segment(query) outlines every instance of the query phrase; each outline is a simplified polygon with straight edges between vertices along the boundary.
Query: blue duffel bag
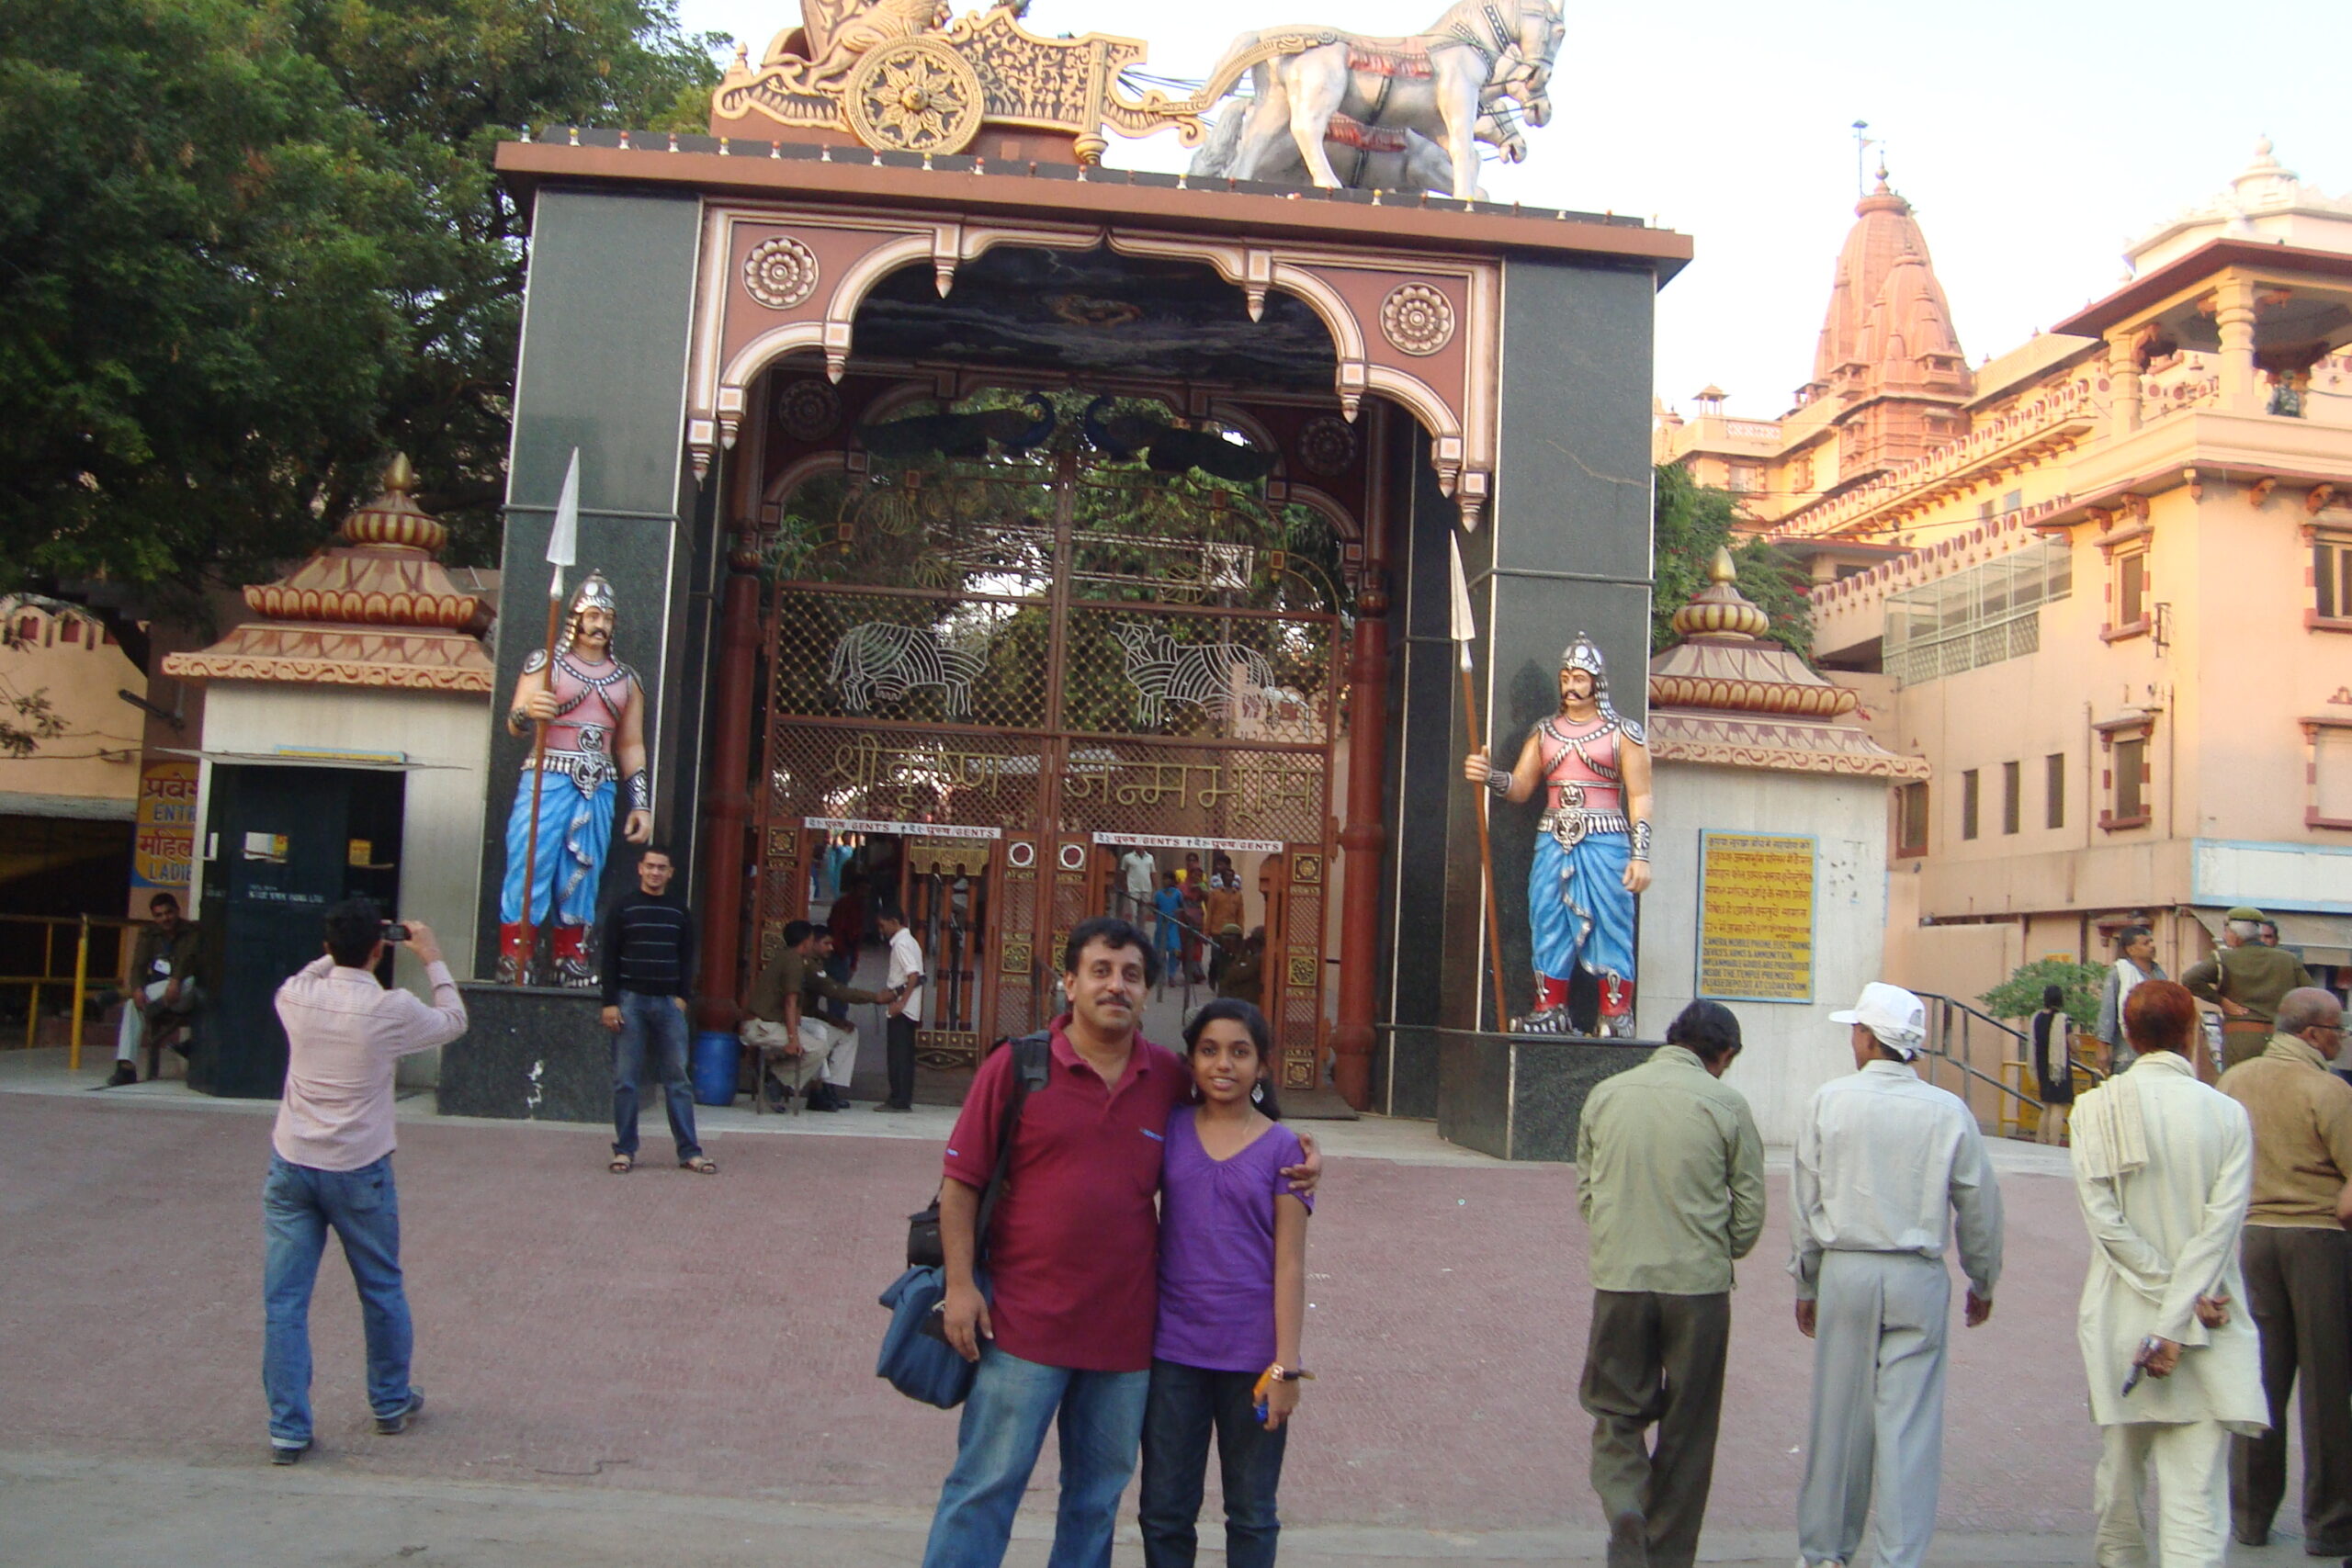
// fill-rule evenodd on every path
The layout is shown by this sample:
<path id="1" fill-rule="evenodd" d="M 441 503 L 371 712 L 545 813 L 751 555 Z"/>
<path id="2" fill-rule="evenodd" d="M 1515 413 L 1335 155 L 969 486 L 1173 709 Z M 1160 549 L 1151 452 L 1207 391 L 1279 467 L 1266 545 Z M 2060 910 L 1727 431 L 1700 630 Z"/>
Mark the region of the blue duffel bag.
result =
<path id="1" fill-rule="evenodd" d="M 877 1359 L 876 1373 L 906 1396 L 944 1409 L 958 1407 L 969 1394 L 976 1368 L 937 1335 L 936 1325 L 928 1333 L 923 1325 L 939 1315 L 945 1294 L 944 1269 L 922 1265 L 907 1269 L 879 1297 L 880 1303 L 893 1314 Z"/>

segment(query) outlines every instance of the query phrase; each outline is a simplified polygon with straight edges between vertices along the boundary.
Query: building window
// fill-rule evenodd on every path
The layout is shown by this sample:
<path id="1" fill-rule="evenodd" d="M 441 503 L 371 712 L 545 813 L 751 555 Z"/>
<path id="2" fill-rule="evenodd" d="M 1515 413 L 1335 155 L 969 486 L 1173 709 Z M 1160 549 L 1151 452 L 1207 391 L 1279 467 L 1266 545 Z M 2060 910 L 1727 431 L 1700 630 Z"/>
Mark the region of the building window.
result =
<path id="1" fill-rule="evenodd" d="M 2021 826 L 2021 762 L 2010 761 L 2003 764 L 2003 834 L 2014 835 L 2019 832 Z"/>
<path id="2" fill-rule="evenodd" d="M 2341 629 L 2352 629 L 2352 538 L 2331 538 L 2323 536 L 2315 539 L 2312 546 L 2312 609 L 2311 618 L 2314 623 L 2341 623 Z"/>
<path id="3" fill-rule="evenodd" d="M 77 645 L 81 640 L 81 623 L 71 615 L 61 619 L 60 635 L 62 642 Z"/>
<path id="4" fill-rule="evenodd" d="M 2052 829 L 2063 829 L 2065 824 L 2065 756 L 2062 753 L 2052 753 L 2045 758 L 2045 781 L 2046 827 Z"/>
<path id="5" fill-rule="evenodd" d="M 2308 719 L 2303 721 L 2307 752 L 2307 790 L 2306 826 L 2314 828 L 2352 829 L 2352 720 Z"/>
<path id="6" fill-rule="evenodd" d="M 2102 782 L 2108 803 L 2100 814 L 2099 826 L 2106 830 L 2120 830 L 2144 826 L 2151 820 L 2149 742 L 2151 720 L 2143 716 L 2098 726 L 2107 760 Z"/>
<path id="7" fill-rule="evenodd" d="M 2109 641 L 2144 634 L 2149 628 L 2149 577 L 2145 547 L 2116 552 L 2110 558 L 2109 618 L 2101 635 Z"/>
<path id="8" fill-rule="evenodd" d="M 1918 856 L 1928 852 L 1928 784 L 1920 780 L 1904 784 L 1899 791 L 1899 810 L 1897 830 L 1897 856 Z"/>
<path id="9" fill-rule="evenodd" d="M 1729 489 L 1736 493 L 1751 493 L 1760 491 L 1763 487 L 1760 470 L 1755 464 L 1735 463 L 1730 466 Z"/>
<path id="10" fill-rule="evenodd" d="M 1965 840 L 1973 840 L 1979 837 L 1980 785 L 1980 775 L 1977 770 L 1969 770 L 1962 773 L 1962 838 Z"/>

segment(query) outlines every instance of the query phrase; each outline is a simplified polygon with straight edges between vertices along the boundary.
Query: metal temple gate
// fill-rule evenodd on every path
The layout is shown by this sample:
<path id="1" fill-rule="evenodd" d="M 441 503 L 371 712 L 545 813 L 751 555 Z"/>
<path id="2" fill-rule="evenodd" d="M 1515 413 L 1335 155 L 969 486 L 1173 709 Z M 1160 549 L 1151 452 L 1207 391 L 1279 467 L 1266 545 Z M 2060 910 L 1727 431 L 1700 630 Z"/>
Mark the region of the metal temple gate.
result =
<path id="1" fill-rule="evenodd" d="M 1272 506 L 1239 486 L 1069 452 L 815 473 L 784 498 L 769 541 L 765 711 L 753 964 L 772 954 L 786 923 L 807 913 L 816 846 L 834 830 L 896 835 L 897 875 L 934 980 L 918 1053 L 932 1066 L 972 1064 L 992 1040 L 1037 1028 L 1056 1008 L 1062 944 L 1078 921 L 1110 908 L 1117 857 L 1130 844 L 1257 857 L 1265 939 L 1261 999 L 1277 1034 L 1282 1085 L 1297 1089 L 1319 1082 L 1332 776 L 1345 638 L 1325 523 L 1305 508 Z"/>

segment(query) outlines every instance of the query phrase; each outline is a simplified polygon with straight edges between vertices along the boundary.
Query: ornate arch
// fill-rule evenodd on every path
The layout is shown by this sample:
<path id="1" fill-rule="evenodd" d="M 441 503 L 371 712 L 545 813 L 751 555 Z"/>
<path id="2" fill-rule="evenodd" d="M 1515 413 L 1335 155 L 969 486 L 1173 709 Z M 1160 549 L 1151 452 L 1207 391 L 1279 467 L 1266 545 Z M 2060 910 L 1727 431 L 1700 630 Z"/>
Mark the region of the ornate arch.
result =
<path id="1" fill-rule="evenodd" d="M 1261 312 L 1266 295 L 1277 288 L 1306 301 L 1330 333 L 1338 361 L 1334 387 L 1344 417 L 1353 422 L 1367 393 L 1384 396 L 1409 411 L 1432 438 L 1432 461 L 1442 486 L 1460 505 L 1464 529 L 1476 528 L 1489 495 L 1497 443 L 1497 378 L 1499 361 L 1499 276 L 1495 263 L 1400 254 L 1371 257 L 1291 247 L 1112 230 L 1107 241 L 1120 254 L 1203 263 L 1244 290 L 1253 320 Z"/>
<path id="2" fill-rule="evenodd" d="M 712 204 L 706 212 L 689 374 L 687 442 L 697 479 L 706 475 L 715 452 L 733 446 L 745 411 L 748 387 L 763 368 L 786 355 L 812 346 L 822 353 L 828 376 L 837 382 L 847 369 L 857 308 L 884 276 L 928 259 L 940 295 L 949 294 L 959 265 L 1002 243 L 1084 250 L 1102 243 L 1100 228 L 1067 225 L 985 225 L 946 220 L 795 211 Z"/>

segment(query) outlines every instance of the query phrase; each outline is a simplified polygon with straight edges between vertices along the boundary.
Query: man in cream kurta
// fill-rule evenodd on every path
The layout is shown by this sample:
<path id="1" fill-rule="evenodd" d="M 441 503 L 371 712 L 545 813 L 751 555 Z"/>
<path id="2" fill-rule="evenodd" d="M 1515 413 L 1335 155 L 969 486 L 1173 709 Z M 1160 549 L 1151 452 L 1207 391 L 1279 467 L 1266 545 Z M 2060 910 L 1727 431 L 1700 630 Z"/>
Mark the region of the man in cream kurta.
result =
<path id="1" fill-rule="evenodd" d="M 2250 1192 L 2253 1146 L 2245 1111 L 2219 1091 L 2198 1082 L 2190 1062 L 2170 1050 L 2143 1051 L 2129 1071 L 2085 1095 L 2075 1111 L 2072 1157 L 2076 1190 L 2094 1247 L 2077 1319 L 2093 1418 L 2101 1427 L 2104 1448 L 2096 1481 L 2097 1558 L 2102 1568 L 2145 1568 L 2151 1562 L 2140 1506 L 2149 1463 L 2157 1472 L 2162 1568 L 2219 1568 L 2225 1557 L 2228 1436 L 2260 1432 L 2268 1424 L 2256 1330 L 2245 1310 L 2237 1246 Z M 2179 1348 L 2165 1350 L 2128 1397 L 2121 1391 L 2144 1340 L 2153 1337 Z M 2177 1355 L 2177 1369 L 2163 1374 L 2164 1362 Z"/>

